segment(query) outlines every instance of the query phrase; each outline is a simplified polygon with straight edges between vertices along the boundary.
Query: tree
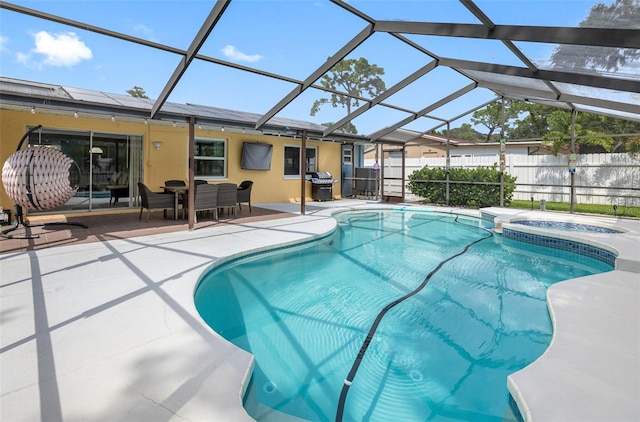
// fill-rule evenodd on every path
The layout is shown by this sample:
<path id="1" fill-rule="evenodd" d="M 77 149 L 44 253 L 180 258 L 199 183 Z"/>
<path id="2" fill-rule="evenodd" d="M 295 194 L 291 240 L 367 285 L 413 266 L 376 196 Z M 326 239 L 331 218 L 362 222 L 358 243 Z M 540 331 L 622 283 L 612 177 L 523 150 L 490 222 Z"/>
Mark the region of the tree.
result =
<path id="1" fill-rule="evenodd" d="M 639 142 L 640 138 L 636 135 L 616 137 L 606 136 L 614 134 L 620 135 L 640 133 L 640 122 L 635 122 L 617 119 L 606 116 L 580 112 L 576 115 L 575 132 L 576 136 L 587 136 L 589 137 L 576 140 L 577 149 L 582 153 L 619 153 L 626 152 L 631 155 L 638 154 L 640 146 Z M 547 119 L 548 125 L 547 132 L 544 137 L 548 142 L 554 154 L 566 149 L 570 143 L 571 127 L 571 111 L 560 109 L 554 109 Z"/>
<path id="2" fill-rule="evenodd" d="M 460 127 L 456 128 L 449 129 L 449 137 L 455 139 L 470 141 L 484 141 L 487 136 L 475 130 L 471 124 L 467 123 L 463 123 Z M 446 129 L 444 129 L 440 131 L 433 131 L 433 134 L 438 135 L 445 137 L 448 135 Z"/>
<path id="3" fill-rule="evenodd" d="M 626 152 L 630 155 L 637 157 L 640 155 L 640 136 L 634 136 L 629 138 L 628 142 L 626 144 Z"/>
<path id="4" fill-rule="evenodd" d="M 541 138 L 549 131 L 548 118 L 557 108 L 550 106 L 536 103 L 532 103 L 521 101 L 514 101 L 513 106 L 517 111 L 518 118 L 514 120 L 513 125 L 509 133 L 509 138 L 516 139 Z"/>
<path id="5" fill-rule="evenodd" d="M 502 101 L 495 101 L 484 108 L 476 111 L 472 114 L 471 122 L 476 125 L 485 125 L 489 130 L 484 141 L 489 142 L 492 138 L 494 131 L 501 128 L 504 122 L 505 133 L 509 131 L 509 121 L 517 117 L 517 111 L 513 106 L 514 100 L 508 100 L 504 99 L 504 120 L 502 113 Z"/>
<path id="6" fill-rule="evenodd" d="M 374 98 L 383 93 L 386 89 L 385 83 L 380 76 L 384 74 L 384 69 L 374 64 L 370 64 L 364 57 L 357 59 L 345 59 L 336 64 L 331 70 L 320 79 L 320 84 L 326 88 L 335 91 L 346 92 L 346 95 L 334 93 L 328 98 L 322 98 L 314 102 L 311 108 L 310 115 L 314 117 L 322 105 L 327 104 L 331 104 L 334 108 L 341 106 L 347 108 L 347 115 L 351 113 L 351 108 L 360 106 L 360 101 L 356 97 L 365 97 Z M 351 133 L 357 133 L 355 126 L 349 123 L 344 125 L 342 128 Z"/>
<path id="7" fill-rule="evenodd" d="M 149 98 L 146 94 L 144 89 L 140 87 L 136 86 L 135 85 L 132 89 L 125 91 L 133 97 L 142 98 Z"/>
<path id="8" fill-rule="evenodd" d="M 582 153 L 613 152 L 614 143 L 613 137 L 606 136 L 606 132 L 602 132 L 599 128 L 606 117 L 587 113 L 577 113 L 575 125 L 575 136 L 591 136 L 577 141 L 577 149 Z M 571 112 L 563 109 L 557 109 L 548 117 L 549 131 L 545 137 L 550 145 L 553 154 L 556 154 L 565 148 L 570 144 L 571 128 Z"/>
<path id="9" fill-rule="evenodd" d="M 625 134 L 640 133 L 640 122 L 635 122 L 624 120 L 609 118 L 605 119 L 610 123 L 610 127 L 606 127 L 606 133 Z M 640 153 L 640 136 L 635 135 L 628 137 L 623 137 L 615 138 L 615 144 L 612 152 L 626 152 L 631 155 L 634 155 Z"/>
<path id="10" fill-rule="evenodd" d="M 640 50 L 636 49 L 562 44 L 555 48 L 550 60 L 556 67 L 569 70 L 574 69 L 590 69 L 595 70 L 616 71 L 621 67 L 625 67 L 631 62 L 640 59 Z M 640 0 L 616 0 L 609 5 L 600 2 L 593 6 L 588 16 L 578 26 L 582 27 L 619 28 L 640 29 Z"/>
<path id="11" fill-rule="evenodd" d="M 356 128 L 350 121 L 346 123 L 337 129 L 342 130 L 347 133 L 351 133 L 356 134 L 357 132 Z M 324 122 L 320 124 L 327 127 L 329 127 L 336 123 L 334 122 Z"/>
<path id="12" fill-rule="evenodd" d="M 569 152 L 571 128 L 571 116 L 570 111 L 550 106 L 522 101 L 511 100 L 507 102 L 506 116 L 508 124 L 505 129 L 505 136 L 510 139 L 545 139 L 555 155 L 560 152 Z M 626 152 L 633 155 L 640 153 L 640 137 L 634 134 L 640 133 L 640 122 L 617 119 L 611 117 L 581 112 L 577 114 L 575 132 L 577 136 L 591 136 L 576 141 L 577 148 L 583 153 L 613 152 Z M 490 139 L 494 131 L 500 127 L 501 116 L 500 103 L 496 102 L 490 107 L 476 111 L 473 115 L 472 122 L 476 124 L 483 124 L 490 129 L 489 134 L 483 135 L 476 131 L 467 122 L 458 128 L 450 129 L 450 137 L 469 140 L 478 140 L 474 133 L 480 135 L 480 139 Z M 623 135 L 630 134 L 630 136 L 610 137 L 611 134 Z M 446 132 L 442 131 L 436 133 L 446 137 Z"/>

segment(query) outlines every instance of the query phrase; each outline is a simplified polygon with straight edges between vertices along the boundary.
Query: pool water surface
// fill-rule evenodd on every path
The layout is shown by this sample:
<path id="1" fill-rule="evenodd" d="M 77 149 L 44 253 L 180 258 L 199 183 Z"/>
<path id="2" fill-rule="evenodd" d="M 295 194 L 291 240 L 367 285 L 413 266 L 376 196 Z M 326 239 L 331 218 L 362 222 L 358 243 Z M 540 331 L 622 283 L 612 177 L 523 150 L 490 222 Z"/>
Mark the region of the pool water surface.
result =
<path id="1" fill-rule="evenodd" d="M 435 420 L 514 420 L 505 378 L 538 358 L 549 345 L 552 332 L 545 299 L 546 288 L 557 281 L 613 270 L 611 266 L 593 258 L 503 238 L 484 229 L 482 220 L 423 212 L 370 210 L 335 214 L 339 229 L 324 240 L 223 264 L 203 276 L 195 294 L 196 307 L 206 322 L 219 334 L 257 357 L 246 410 L 257 420 L 274 420 L 274 411 L 313 421 L 336 421 L 343 384 L 380 310 L 419 287 L 432 272 L 427 284 L 414 295 L 390 308 L 380 321 L 342 403 L 343 421 Z M 475 241 L 466 253 L 456 256 Z"/>

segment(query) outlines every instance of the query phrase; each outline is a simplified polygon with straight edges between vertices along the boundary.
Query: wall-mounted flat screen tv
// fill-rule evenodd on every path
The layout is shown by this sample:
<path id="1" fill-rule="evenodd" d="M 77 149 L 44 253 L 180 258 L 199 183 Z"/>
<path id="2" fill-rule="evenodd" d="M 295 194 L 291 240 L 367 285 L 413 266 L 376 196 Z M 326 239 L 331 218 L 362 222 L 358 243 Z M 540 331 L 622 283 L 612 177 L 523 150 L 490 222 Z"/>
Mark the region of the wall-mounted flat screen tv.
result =
<path id="1" fill-rule="evenodd" d="M 269 144 L 253 142 L 244 142 L 243 144 L 241 160 L 241 168 L 248 170 L 270 170 L 273 145 Z"/>

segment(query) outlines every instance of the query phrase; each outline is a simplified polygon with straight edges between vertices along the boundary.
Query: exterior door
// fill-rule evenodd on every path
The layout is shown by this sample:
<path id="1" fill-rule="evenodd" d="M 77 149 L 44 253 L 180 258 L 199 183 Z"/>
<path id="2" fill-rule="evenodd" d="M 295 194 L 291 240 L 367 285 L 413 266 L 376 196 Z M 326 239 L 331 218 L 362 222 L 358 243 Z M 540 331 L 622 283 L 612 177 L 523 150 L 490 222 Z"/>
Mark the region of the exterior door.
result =
<path id="1" fill-rule="evenodd" d="M 354 152 L 353 145 L 344 144 L 346 145 L 342 145 L 342 154 L 341 177 L 341 197 L 349 197 L 353 195 L 353 178 L 354 172 L 353 168 L 354 156 Z"/>
<path id="2" fill-rule="evenodd" d="M 54 210 L 47 211 L 88 210 L 118 206 L 123 207 L 134 206 L 136 201 L 135 190 L 131 188 L 142 178 L 142 136 L 100 133 L 88 131 L 69 131 L 44 128 L 31 134 L 29 144 L 49 147 L 61 151 L 70 157 L 74 162 L 74 166 L 77 171 L 77 180 L 73 180 L 78 187 L 76 194 L 64 204 Z M 37 210 L 29 212 L 35 214 Z"/>

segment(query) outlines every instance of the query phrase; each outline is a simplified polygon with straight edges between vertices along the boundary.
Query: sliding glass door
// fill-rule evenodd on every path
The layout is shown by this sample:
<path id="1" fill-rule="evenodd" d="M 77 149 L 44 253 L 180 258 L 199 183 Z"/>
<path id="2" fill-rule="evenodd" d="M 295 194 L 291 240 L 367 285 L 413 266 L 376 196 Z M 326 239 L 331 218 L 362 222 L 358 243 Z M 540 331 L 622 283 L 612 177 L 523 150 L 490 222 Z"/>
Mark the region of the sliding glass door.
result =
<path id="1" fill-rule="evenodd" d="M 137 182 L 142 179 L 142 136 L 78 131 L 65 131 L 44 128 L 33 133 L 28 140 L 30 145 L 38 145 L 56 149 L 68 155 L 74 162 L 74 167 L 77 172 L 73 177 L 72 183 L 78 185 L 78 191 L 70 200 L 56 209 L 47 211 L 89 210 L 113 207 L 131 207 L 137 205 L 137 199 L 135 195 Z"/>

